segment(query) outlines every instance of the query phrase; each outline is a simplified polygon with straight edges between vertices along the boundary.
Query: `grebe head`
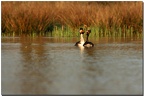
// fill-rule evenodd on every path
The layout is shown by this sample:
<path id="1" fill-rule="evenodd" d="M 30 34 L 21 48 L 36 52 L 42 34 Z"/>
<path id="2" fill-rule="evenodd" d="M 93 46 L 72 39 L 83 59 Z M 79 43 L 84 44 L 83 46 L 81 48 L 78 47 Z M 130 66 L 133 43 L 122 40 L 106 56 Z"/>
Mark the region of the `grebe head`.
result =
<path id="1" fill-rule="evenodd" d="M 86 33 L 86 35 L 89 35 L 91 32 L 91 30 L 87 30 Z"/>
<path id="2" fill-rule="evenodd" d="M 84 28 L 80 28 L 80 32 L 79 30 L 80 34 L 84 34 L 85 33 L 83 29 Z"/>

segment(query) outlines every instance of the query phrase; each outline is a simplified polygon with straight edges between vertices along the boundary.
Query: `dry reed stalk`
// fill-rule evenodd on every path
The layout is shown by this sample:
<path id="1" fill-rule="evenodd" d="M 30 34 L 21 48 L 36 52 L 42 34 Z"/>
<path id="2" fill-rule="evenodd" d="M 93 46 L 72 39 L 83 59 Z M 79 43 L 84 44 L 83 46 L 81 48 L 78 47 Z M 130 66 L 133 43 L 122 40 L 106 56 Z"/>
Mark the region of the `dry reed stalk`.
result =
<path id="1" fill-rule="evenodd" d="M 57 2 L 26 2 L 22 1 L 18 2 L 19 1 L 8 2 L 2 1 L 2 32 L 14 32 L 17 34 L 31 34 L 35 33 L 37 34 L 41 34 L 47 31 L 48 27 L 53 26 L 58 24 L 62 26 L 62 30 L 64 30 L 64 26 L 69 27 L 74 31 L 78 29 L 82 26 L 87 25 L 88 27 L 95 26 L 99 27 L 100 30 L 104 31 L 109 30 L 111 33 L 114 29 L 118 30 L 120 28 L 124 31 L 124 30 L 133 28 L 134 32 L 138 32 L 142 33 L 142 2 L 98 2 L 92 1 L 78 2 L 80 1 L 74 2 L 63 2 L 65 1 Z"/>

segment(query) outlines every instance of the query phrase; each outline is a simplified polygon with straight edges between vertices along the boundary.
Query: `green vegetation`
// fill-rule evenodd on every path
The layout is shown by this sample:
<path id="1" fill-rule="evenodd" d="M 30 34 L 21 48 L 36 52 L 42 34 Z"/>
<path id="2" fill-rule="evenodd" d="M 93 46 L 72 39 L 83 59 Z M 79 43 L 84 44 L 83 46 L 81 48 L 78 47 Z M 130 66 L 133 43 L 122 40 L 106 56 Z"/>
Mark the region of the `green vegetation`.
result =
<path id="1" fill-rule="evenodd" d="M 108 2 L 85 1 L 81 2 L 71 1 L 67 2 L 59 1 L 56 2 L 52 1 L 40 1 L 42 2 L 34 1 L 2 1 L 1 4 L 2 4 L 1 8 L 2 12 L 2 36 L 22 36 L 20 35 L 29 36 L 58 36 L 66 37 L 79 36 L 79 28 L 82 27 L 86 29 L 90 28 L 92 31 L 90 35 L 90 36 L 95 37 L 113 36 L 124 37 L 141 36 L 142 32 L 142 21 L 143 23 L 142 14 L 142 2 L 125 2 L 127 1 L 119 2 Z"/>

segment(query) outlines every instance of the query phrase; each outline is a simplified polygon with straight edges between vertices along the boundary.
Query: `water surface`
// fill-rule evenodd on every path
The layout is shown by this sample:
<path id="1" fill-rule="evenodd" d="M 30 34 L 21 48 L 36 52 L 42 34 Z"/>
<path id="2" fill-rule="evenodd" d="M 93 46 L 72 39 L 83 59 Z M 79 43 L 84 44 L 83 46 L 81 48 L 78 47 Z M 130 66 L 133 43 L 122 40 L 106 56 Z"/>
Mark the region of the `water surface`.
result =
<path id="1" fill-rule="evenodd" d="M 79 38 L 62 38 L 64 37 L 58 38 L 51 37 L 31 38 L 18 38 L 20 37 L 14 38 L 9 37 L 7 38 L 2 38 L 1 49 L 1 67 L 2 81 L 1 79 L 2 85 L 2 94 L 8 95 L 13 94 L 57 94 L 55 95 L 64 94 L 123 94 L 142 94 L 142 40 L 137 38 L 131 39 L 133 38 L 103 38 L 89 39 L 95 44 L 94 48 L 88 49 L 81 49 L 73 45 L 77 42 Z"/>

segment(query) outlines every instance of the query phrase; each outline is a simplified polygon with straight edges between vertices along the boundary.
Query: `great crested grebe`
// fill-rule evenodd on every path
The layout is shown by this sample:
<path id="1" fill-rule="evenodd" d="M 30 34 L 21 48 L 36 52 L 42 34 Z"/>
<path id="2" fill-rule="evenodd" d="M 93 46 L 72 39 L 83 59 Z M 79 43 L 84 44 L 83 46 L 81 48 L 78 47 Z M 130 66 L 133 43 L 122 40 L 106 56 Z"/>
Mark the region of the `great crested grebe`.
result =
<path id="1" fill-rule="evenodd" d="M 83 28 L 80 28 L 80 32 L 79 30 L 80 34 L 80 41 L 76 42 L 75 46 L 79 46 L 80 47 L 81 45 L 82 47 L 85 42 L 83 36 L 84 32 Z"/>
<path id="2" fill-rule="evenodd" d="M 94 44 L 93 43 L 88 41 L 89 34 L 91 33 L 91 30 L 88 30 L 86 33 L 87 37 L 86 38 L 86 42 L 82 45 L 87 48 L 94 47 Z"/>

